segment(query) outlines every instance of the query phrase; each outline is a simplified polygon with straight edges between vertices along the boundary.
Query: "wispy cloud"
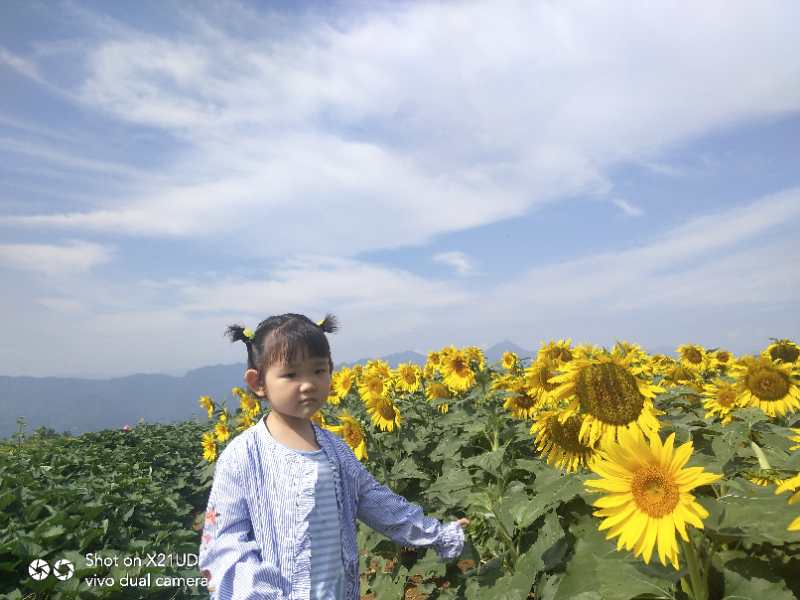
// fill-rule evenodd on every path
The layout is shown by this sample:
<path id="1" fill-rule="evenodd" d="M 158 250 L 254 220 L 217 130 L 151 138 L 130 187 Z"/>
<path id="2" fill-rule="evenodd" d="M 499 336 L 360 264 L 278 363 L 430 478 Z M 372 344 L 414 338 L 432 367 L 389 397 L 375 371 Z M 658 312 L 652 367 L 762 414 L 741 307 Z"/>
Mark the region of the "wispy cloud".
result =
<path id="1" fill-rule="evenodd" d="M 458 251 L 436 253 L 432 258 L 433 261 L 442 264 L 452 267 L 459 275 L 467 275 L 473 273 L 474 267 L 470 258 L 465 253 Z"/>
<path id="2" fill-rule="evenodd" d="M 4 48 L 0 47 L 0 64 L 8 66 L 17 72 L 35 81 L 42 82 L 42 80 L 35 63 L 11 52 Z"/>
<path id="3" fill-rule="evenodd" d="M 572 312 L 586 310 L 597 313 L 655 307 L 728 306 L 739 303 L 772 302 L 776 297 L 791 298 L 800 287 L 800 272 L 784 259 L 791 243 L 785 236 L 771 241 L 767 235 L 777 227 L 800 222 L 800 189 L 795 188 L 756 200 L 747 205 L 693 219 L 670 230 L 648 244 L 615 251 L 609 251 L 578 259 L 531 269 L 515 280 L 499 286 L 492 294 L 491 304 L 502 314 L 510 314 L 512 304 L 524 302 L 534 309 L 550 310 L 556 306 L 562 311 Z M 757 238 L 765 239 L 760 248 L 744 250 L 741 246 Z M 734 267 L 738 261 L 742 266 L 738 273 Z M 751 285 L 756 280 L 765 285 Z"/>
<path id="4" fill-rule="evenodd" d="M 687 22 L 681 10 L 667 6 L 632 13 L 621 7 L 573 7 L 491 2 L 470 4 L 455 11 L 447 4 L 412 4 L 390 9 L 382 5 L 331 26 L 312 19 L 298 20 L 294 35 L 254 36 L 232 23 L 184 13 L 187 33 L 177 40 L 139 31 L 104 17 L 87 43 L 64 51 L 78 59 L 85 74 L 70 90 L 85 108 L 139 127 L 155 128 L 181 142 L 181 150 L 147 175 L 131 173 L 133 192 L 102 204 L 95 213 L 65 211 L 1 219 L 8 226 L 94 231 L 111 226 L 121 235 L 200 238 L 213 232 L 244 240 L 251 222 L 282 222 L 270 247 L 276 254 L 297 252 L 302 234 L 319 239 L 332 235 L 323 221 L 306 218 L 319 205 L 359 215 L 359 227 L 348 228 L 319 251 L 343 255 L 425 241 L 434 235 L 497 222 L 566 196 L 615 192 L 606 171 L 626 160 L 656 163 L 659 150 L 709 130 L 741 120 L 800 109 L 800 92 L 794 82 L 800 55 L 786 52 L 800 9 L 795 5 L 727 6 L 725 27 L 720 26 L 715 3 L 704 3 Z M 101 168 L 103 162 L 74 154 L 80 169 Z M 685 36 L 664 36 L 664 23 L 681 23 Z M 632 217 L 642 209 L 620 199 L 615 204 Z M 254 253 L 254 244 L 240 244 L 237 253 Z M 88 24 L 89 11 L 73 6 Z M 691 112 L 685 109 L 686 97 L 694 98 Z M 156 185 L 151 179 L 156 173 L 165 178 Z M 231 218 L 246 211 L 248 220 Z M 743 36 L 753 41 L 744 49 Z"/>
<path id="5" fill-rule="evenodd" d="M 79 240 L 72 240 L 60 245 L 54 244 L 0 244 L 0 266 L 13 269 L 33 272 L 45 275 L 66 274 L 83 272 L 88 271 L 95 267 L 109 262 L 113 256 L 113 249 L 107 246 Z"/>
<path id="6" fill-rule="evenodd" d="M 635 217 L 642 216 L 645 212 L 641 209 L 633 205 L 629 202 L 625 200 L 617 198 L 612 199 L 612 203 L 619 207 L 626 215 Z"/>

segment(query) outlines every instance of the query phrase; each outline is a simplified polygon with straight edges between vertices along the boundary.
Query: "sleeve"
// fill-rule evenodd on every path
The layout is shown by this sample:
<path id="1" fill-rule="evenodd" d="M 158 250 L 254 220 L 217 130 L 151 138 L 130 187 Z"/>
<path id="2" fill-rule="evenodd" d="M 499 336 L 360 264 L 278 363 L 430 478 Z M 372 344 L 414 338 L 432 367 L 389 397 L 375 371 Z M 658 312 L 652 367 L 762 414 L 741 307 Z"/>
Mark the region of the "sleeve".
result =
<path id="1" fill-rule="evenodd" d="M 344 456 L 350 471 L 356 479 L 356 488 L 358 492 L 357 511 L 357 518 L 372 528 L 388 537 L 398 544 L 417 547 L 424 546 L 433 546 L 443 560 L 450 560 L 458 557 L 463 552 L 464 534 L 462 527 L 455 521 L 445 525 L 433 517 L 425 516 L 421 507 L 392 492 L 389 488 L 378 483 L 356 457 L 350 448 L 345 443 Z"/>
<path id="2" fill-rule="evenodd" d="M 243 478 L 234 455 L 230 452 L 223 452 L 218 459 L 207 507 L 198 562 L 198 567 L 204 577 L 208 578 L 208 587 L 212 600 L 286 600 L 283 590 L 289 588 L 288 581 L 276 566 L 263 561 L 257 543 L 254 538 Z"/>

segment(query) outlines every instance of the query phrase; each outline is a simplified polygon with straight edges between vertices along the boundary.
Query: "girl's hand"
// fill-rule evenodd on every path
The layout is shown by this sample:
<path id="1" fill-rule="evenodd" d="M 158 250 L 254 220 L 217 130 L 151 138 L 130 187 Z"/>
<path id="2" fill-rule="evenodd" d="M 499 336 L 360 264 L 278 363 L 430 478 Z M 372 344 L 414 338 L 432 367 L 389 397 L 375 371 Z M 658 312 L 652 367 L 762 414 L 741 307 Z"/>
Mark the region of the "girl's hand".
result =
<path id="1" fill-rule="evenodd" d="M 457 523 L 463 528 L 464 528 L 470 523 L 469 519 L 465 518 L 462 518 L 455 522 Z"/>

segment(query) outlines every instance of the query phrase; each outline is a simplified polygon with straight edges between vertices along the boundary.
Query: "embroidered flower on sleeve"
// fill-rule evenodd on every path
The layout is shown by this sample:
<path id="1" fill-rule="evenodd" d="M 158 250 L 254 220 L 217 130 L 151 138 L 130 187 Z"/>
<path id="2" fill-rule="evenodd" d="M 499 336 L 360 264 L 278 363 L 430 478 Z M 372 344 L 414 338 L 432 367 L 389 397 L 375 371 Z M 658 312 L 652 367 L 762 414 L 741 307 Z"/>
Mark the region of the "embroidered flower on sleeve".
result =
<path id="1" fill-rule="evenodd" d="M 206 511 L 205 518 L 205 523 L 210 525 L 215 526 L 217 522 L 217 517 L 221 515 L 215 511 L 213 506 Z"/>

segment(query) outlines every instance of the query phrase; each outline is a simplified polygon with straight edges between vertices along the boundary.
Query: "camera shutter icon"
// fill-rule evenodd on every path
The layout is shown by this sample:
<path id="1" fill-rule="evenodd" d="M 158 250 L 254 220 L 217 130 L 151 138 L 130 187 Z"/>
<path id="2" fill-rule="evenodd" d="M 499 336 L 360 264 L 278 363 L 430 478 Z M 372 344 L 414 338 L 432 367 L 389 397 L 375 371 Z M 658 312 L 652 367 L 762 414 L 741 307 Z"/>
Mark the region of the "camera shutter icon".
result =
<path id="1" fill-rule="evenodd" d="M 48 576 L 50 572 L 50 568 L 49 564 L 45 561 L 41 559 L 34 559 L 29 565 L 29 574 L 32 579 L 39 581 L 44 579 Z"/>
<path id="2" fill-rule="evenodd" d="M 60 559 L 53 565 L 53 573 L 57 579 L 64 581 L 69 579 L 73 576 L 75 569 L 73 563 L 67 559 Z"/>

